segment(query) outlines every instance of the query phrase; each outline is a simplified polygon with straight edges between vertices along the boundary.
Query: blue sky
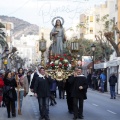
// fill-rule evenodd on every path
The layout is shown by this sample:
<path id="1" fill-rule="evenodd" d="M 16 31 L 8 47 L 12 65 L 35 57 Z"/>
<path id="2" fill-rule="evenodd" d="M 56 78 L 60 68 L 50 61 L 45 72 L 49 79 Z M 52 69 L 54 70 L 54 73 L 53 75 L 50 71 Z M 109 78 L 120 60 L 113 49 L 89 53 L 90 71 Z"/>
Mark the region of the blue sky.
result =
<path id="1" fill-rule="evenodd" d="M 41 27 L 51 28 L 52 27 L 51 22 L 54 17 L 59 16 L 63 17 L 65 22 L 64 25 L 65 28 L 68 28 L 73 24 L 77 22 L 78 22 L 80 14 L 83 13 L 84 13 L 90 9 L 90 8 L 96 4 L 97 5 L 98 5 L 105 2 L 105 0 L 4 0 L 0 2 L 0 15 L 5 15 L 19 18 L 29 22 L 33 24 L 35 24 Z"/>

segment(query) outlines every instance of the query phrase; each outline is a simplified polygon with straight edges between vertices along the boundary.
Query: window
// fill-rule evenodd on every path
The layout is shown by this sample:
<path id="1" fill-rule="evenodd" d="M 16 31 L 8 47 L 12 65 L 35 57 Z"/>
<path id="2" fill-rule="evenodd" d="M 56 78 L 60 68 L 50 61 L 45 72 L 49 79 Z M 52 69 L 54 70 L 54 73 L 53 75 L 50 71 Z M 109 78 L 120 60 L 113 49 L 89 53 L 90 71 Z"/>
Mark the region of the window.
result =
<path id="1" fill-rule="evenodd" d="M 90 27 L 90 34 L 93 34 L 93 29 L 94 28 Z"/>
<path id="2" fill-rule="evenodd" d="M 89 32 L 89 29 L 87 27 L 86 29 L 86 34 L 90 33 Z"/>
<path id="3" fill-rule="evenodd" d="M 93 22 L 93 16 L 90 16 L 90 22 Z"/>
<path id="4" fill-rule="evenodd" d="M 118 9 L 118 5 L 116 3 L 115 8 L 116 12 Z"/>
<path id="5" fill-rule="evenodd" d="M 86 22 L 90 21 L 89 20 L 89 16 L 87 16 Z"/>
<path id="6" fill-rule="evenodd" d="M 87 16 L 87 20 L 89 20 L 89 16 Z"/>
<path id="7" fill-rule="evenodd" d="M 83 38 L 84 36 L 84 34 L 82 33 L 80 33 L 80 37 Z"/>

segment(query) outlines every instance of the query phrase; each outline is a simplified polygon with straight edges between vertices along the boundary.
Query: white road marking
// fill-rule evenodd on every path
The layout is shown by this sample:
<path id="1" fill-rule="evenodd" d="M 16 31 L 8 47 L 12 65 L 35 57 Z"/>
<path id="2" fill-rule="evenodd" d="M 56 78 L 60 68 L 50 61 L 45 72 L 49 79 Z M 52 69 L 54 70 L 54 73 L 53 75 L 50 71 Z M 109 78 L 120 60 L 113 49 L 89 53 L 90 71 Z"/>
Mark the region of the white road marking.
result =
<path id="1" fill-rule="evenodd" d="M 99 105 L 93 103 L 92 105 L 97 106 Z"/>
<path id="2" fill-rule="evenodd" d="M 114 111 L 106 110 L 109 112 L 113 114 L 118 114 L 114 112 L 112 112 Z"/>

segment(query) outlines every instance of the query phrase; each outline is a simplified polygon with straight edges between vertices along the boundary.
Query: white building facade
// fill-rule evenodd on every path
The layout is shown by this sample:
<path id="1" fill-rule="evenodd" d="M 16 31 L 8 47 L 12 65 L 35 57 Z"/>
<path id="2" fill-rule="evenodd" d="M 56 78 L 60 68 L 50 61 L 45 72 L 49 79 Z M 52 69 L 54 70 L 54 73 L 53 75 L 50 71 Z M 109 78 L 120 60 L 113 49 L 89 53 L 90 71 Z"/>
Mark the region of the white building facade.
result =
<path id="1" fill-rule="evenodd" d="M 26 35 L 28 36 L 21 35 L 23 36 L 19 39 L 21 40 L 14 40 L 12 44 L 16 47 L 18 51 L 17 52 L 20 57 L 25 61 L 25 66 L 23 67 L 28 68 L 29 68 L 31 64 L 36 64 L 34 63 L 38 61 L 39 60 L 40 62 L 40 57 L 38 49 L 38 43 L 37 45 L 39 38 L 39 36 L 37 35 Z"/>

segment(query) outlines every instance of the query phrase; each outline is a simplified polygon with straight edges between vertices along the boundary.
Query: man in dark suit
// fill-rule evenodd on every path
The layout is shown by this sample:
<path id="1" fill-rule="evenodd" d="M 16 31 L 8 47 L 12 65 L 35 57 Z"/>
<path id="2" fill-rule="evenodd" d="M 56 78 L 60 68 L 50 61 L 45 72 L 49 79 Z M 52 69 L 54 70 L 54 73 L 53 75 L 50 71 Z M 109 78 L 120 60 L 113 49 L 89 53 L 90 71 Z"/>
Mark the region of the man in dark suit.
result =
<path id="1" fill-rule="evenodd" d="M 38 99 L 39 104 L 40 116 L 39 120 L 43 119 L 44 117 L 45 119 L 46 120 L 50 120 L 49 117 L 49 112 L 48 114 L 49 110 L 49 104 L 50 90 L 50 86 L 52 82 L 52 80 L 45 72 L 45 70 L 42 66 L 39 70 L 38 76 L 39 75 L 36 80 L 35 82 L 34 91 L 35 95 Z"/>
<path id="2" fill-rule="evenodd" d="M 83 103 L 85 98 L 86 100 L 86 94 L 87 86 L 87 82 L 86 77 L 82 74 L 82 70 L 79 66 L 78 69 L 77 68 L 74 74 L 74 77 L 75 78 L 71 79 L 72 84 L 73 82 L 73 86 L 71 95 L 73 98 L 73 104 L 74 118 L 72 119 L 76 120 L 78 118 L 83 119 Z M 79 101 L 79 105 L 78 103 Z"/>
<path id="3" fill-rule="evenodd" d="M 73 98 L 71 97 L 72 89 L 72 85 L 69 81 L 69 80 L 74 78 L 74 76 L 73 75 L 69 76 L 70 77 L 66 80 L 65 84 L 65 88 L 67 96 L 67 100 L 68 112 L 71 114 L 73 114 Z"/>

